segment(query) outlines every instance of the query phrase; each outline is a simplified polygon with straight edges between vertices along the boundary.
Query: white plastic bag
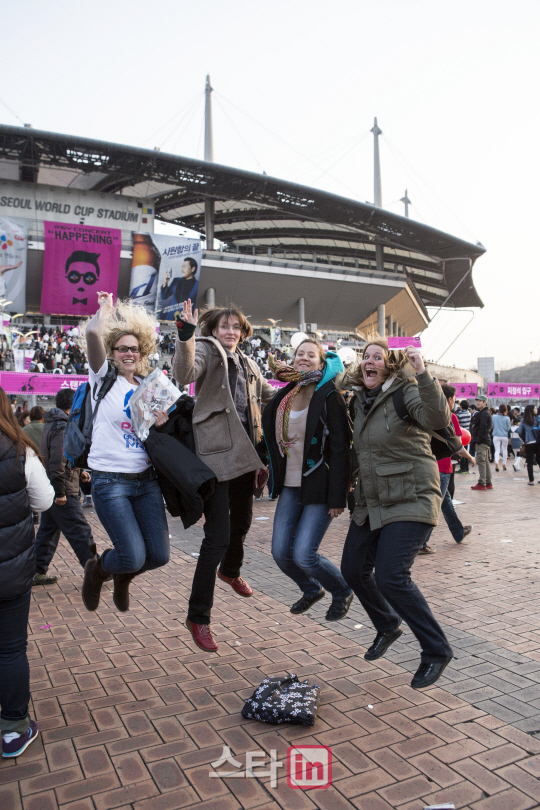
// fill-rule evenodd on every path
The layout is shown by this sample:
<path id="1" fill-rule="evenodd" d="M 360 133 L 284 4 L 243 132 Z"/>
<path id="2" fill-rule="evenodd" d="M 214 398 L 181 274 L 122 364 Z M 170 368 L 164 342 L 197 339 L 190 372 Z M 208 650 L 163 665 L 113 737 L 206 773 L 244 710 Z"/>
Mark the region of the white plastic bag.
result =
<path id="1" fill-rule="evenodd" d="M 155 417 L 152 411 L 168 411 L 181 395 L 180 391 L 164 373 L 158 368 L 145 378 L 131 398 L 129 402 L 132 424 L 134 430 L 139 439 L 143 442 L 147 439 L 150 427 L 155 423 Z"/>

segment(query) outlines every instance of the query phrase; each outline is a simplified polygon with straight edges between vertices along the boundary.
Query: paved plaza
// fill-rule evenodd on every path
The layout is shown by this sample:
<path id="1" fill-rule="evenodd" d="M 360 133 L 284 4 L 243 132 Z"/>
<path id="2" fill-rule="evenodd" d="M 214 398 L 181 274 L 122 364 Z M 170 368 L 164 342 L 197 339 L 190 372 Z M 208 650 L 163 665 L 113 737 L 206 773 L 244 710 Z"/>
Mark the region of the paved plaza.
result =
<path id="1" fill-rule="evenodd" d="M 51 570 L 59 576 L 58 585 L 33 588 L 29 649 L 33 703 L 31 711 L 39 722 L 40 738 L 17 760 L 0 761 L 0 810 L 128 810 L 172 810 L 195 807 L 199 810 L 293 810 L 357 808 L 361 810 L 417 810 L 442 803 L 475 810 L 523 810 L 540 806 L 540 560 L 539 549 L 540 486 L 527 487 L 526 474 L 509 471 L 494 475 L 494 491 L 471 492 L 476 475 L 456 475 L 457 510 L 464 523 L 474 523 L 473 533 L 458 547 L 443 522 L 431 536 L 435 554 L 418 558 L 412 572 L 451 641 L 456 657 L 436 686 L 419 693 L 408 686 L 419 661 L 419 648 L 408 628 L 383 659 L 371 664 L 362 658 L 375 633 L 357 600 L 343 622 L 325 623 L 328 597 L 303 616 L 292 616 L 288 608 L 300 593 L 275 566 L 269 552 L 275 504 L 266 499 L 255 503 L 255 519 L 247 541 L 243 574 L 256 591 L 252 599 L 243 599 L 218 580 L 212 626 L 220 651 L 212 656 L 197 649 L 184 625 L 191 580 L 202 533 L 200 524 L 185 532 L 178 519 L 169 519 L 172 550 L 170 565 L 136 581 L 132 588 L 132 611 L 118 614 L 112 603 L 110 582 L 96 614 L 87 613 L 80 600 L 81 570 L 63 539 Z M 273 726 L 241 718 L 242 705 L 265 676 L 292 672 L 321 686 L 319 714 L 314 726 Z M 287 783 L 287 750 L 292 746 L 327 746 L 332 756 L 331 786 L 321 789 L 297 789 Z M 321 550 L 338 564 L 349 520 L 344 514 L 330 528 Z M 226 746 L 237 764 L 234 777 L 209 777 Z M 93 511 L 87 510 L 101 550 L 107 539 Z M 252 777 L 245 775 L 249 759 L 255 762 Z M 227 762 L 216 770 L 232 772 Z"/>

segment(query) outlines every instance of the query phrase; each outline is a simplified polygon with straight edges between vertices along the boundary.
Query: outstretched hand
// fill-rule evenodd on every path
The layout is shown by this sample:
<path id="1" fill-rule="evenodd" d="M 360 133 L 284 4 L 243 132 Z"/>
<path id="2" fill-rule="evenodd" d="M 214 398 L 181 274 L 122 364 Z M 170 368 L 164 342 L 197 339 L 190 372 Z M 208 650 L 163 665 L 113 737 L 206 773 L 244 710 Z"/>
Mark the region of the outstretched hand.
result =
<path id="1" fill-rule="evenodd" d="M 425 371 L 425 366 L 422 355 L 418 348 L 411 345 L 404 349 L 404 353 L 408 358 L 416 374 L 419 374 Z"/>
<path id="2" fill-rule="evenodd" d="M 196 308 L 193 312 L 192 307 L 191 299 L 188 298 L 183 304 L 183 308 L 180 314 L 181 319 L 189 324 L 196 325 L 198 317 L 198 311 Z"/>
<path id="3" fill-rule="evenodd" d="M 112 315 L 114 311 L 114 306 L 113 297 L 112 293 L 108 293 L 103 291 L 101 291 L 97 293 L 98 295 L 98 303 L 100 308 L 100 312 L 103 312 L 104 315 Z"/>

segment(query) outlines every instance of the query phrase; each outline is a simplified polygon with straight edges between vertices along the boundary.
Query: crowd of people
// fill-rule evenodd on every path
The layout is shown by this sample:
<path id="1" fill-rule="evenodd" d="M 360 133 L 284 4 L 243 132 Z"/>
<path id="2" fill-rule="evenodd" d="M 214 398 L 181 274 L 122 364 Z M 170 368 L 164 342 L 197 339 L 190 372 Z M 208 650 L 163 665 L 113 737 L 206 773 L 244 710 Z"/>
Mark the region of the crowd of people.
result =
<path id="1" fill-rule="evenodd" d="M 217 577 L 243 599 L 255 595 L 242 573 L 244 542 L 251 526 L 254 500 L 268 482 L 270 497 L 277 500 L 271 543 L 272 559 L 300 592 L 289 611 L 301 615 L 330 593 L 326 621 L 342 621 L 356 596 L 377 632 L 364 658 L 372 662 L 383 656 L 408 625 L 420 645 L 420 662 L 410 686 L 418 690 L 435 684 L 454 655 L 441 626 L 410 573 L 418 553 L 434 553 L 428 542 L 442 512 L 455 543 L 461 544 L 473 527 L 461 523 L 452 504 L 454 467 L 459 475 L 478 465 L 477 490 L 493 489 L 490 462 L 506 471 L 508 455 L 523 445 L 530 480 L 539 457 L 537 409 L 527 405 L 522 419 L 502 406 L 492 415 L 485 396 L 455 405 L 455 387 L 440 384 L 427 370 L 419 349 L 389 350 L 386 339 L 370 337 L 357 364 L 344 368 L 339 356 L 308 336 L 290 354 L 264 349 L 238 306 L 213 307 L 199 314 L 187 300 L 177 323 L 176 341 L 165 338 L 158 349 L 155 320 L 147 310 L 130 302 L 114 302 L 111 293 L 99 292 L 99 309 L 80 336 L 44 330 L 35 352 L 39 364 L 42 356 L 88 367 L 91 427 L 85 456 L 71 464 L 62 450 L 74 401 L 72 389 L 60 389 L 53 409 L 14 407 L 0 388 L 0 534 L 4 543 L 0 571 L 0 723 L 3 757 L 18 757 L 38 734 L 37 723 L 28 715 L 29 681 L 26 649 L 31 586 L 53 585 L 58 577 L 48 572 L 62 531 L 82 567 L 81 600 L 88 611 L 98 610 L 103 583 L 112 578 L 114 606 L 121 612 L 129 611 L 131 581 L 167 564 L 170 553 L 166 506 L 188 526 L 204 515 L 204 534 L 194 573 L 184 622 L 198 648 L 211 654 L 219 648 L 210 625 Z M 161 354 L 171 353 L 171 374 L 181 387 L 194 383 L 195 398 L 181 397 L 172 409 L 151 406 L 155 424 L 143 442 L 134 427 L 130 402 Z M 350 515 L 339 568 L 318 551 L 330 524 L 348 508 Z M 92 503 L 109 538 L 110 546 L 99 553 L 82 508 Z M 444 445 L 437 461 L 432 449 L 434 437 Z M 282 385 L 276 388 L 267 382 L 271 376 Z"/>

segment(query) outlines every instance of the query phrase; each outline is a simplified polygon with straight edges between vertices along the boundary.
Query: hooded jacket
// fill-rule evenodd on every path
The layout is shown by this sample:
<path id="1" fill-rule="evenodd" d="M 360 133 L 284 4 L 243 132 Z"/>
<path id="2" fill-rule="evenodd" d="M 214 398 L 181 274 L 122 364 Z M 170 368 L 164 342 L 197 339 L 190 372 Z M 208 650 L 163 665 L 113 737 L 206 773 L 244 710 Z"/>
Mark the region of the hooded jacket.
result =
<path id="1" fill-rule="evenodd" d="M 336 388 L 334 378 L 343 371 L 343 364 L 335 352 L 327 352 L 324 373 L 315 390 L 308 408 L 304 446 L 300 500 L 303 505 L 325 504 L 330 508 L 345 508 L 351 473 L 350 457 L 351 432 L 346 403 Z M 277 408 L 286 395 L 294 388 L 295 383 L 291 383 L 281 388 L 263 412 L 262 422 L 265 442 L 273 476 L 273 486 L 271 497 L 277 497 L 283 490 L 286 472 L 287 457 L 281 455 L 277 441 L 275 428 Z"/>
<path id="2" fill-rule="evenodd" d="M 244 428 L 238 416 L 229 381 L 227 354 L 218 340 L 212 337 L 200 337 L 196 339 L 191 335 L 187 340 L 176 339 L 173 369 L 173 376 L 182 386 L 195 381 L 196 404 L 193 413 L 193 430 L 197 455 L 214 473 L 220 482 L 230 480 L 261 468 L 261 462 L 254 446 L 261 440 L 261 403 L 270 401 L 276 390 L 264 380 L 257 364 L 237 349 L 246 377 L 248 430 Z"/>
<path id="3" fill-rule="evenodd" d="M 69 416 L 61 409 L 54 407 L 44 417 L 45 423 L 41 439 L 41 453 L 46 472 L 55 491 L 55 497 L 60 498 L 67 496 L 79 496 L 79 483 L 80 469 L 68 469 L 66 458 L 63 451 L 63 435 Z"/>
<path id="4" fill-rule="evenodd" d="M 359 469 L 355 497 L 356 506 L 352 518 L 359 527 L 368 519 L 372 531 L 394 522 L 409 521 L 437 525 L 442 500 L 438 467 L 431 449 L 429 430 L 446 428 L 451 423 L 451 415 L 441 386 L 427 370 L 411 379 L 391 377 L 384 383 L 369 412 L 365 415 L 361 402 L 361 387 L 355 387 L 353 441 Z M 403 386 L 405 405 L 414 422 L 404 422 L 397 413 L 393 403 L 393 392 Z"/>

